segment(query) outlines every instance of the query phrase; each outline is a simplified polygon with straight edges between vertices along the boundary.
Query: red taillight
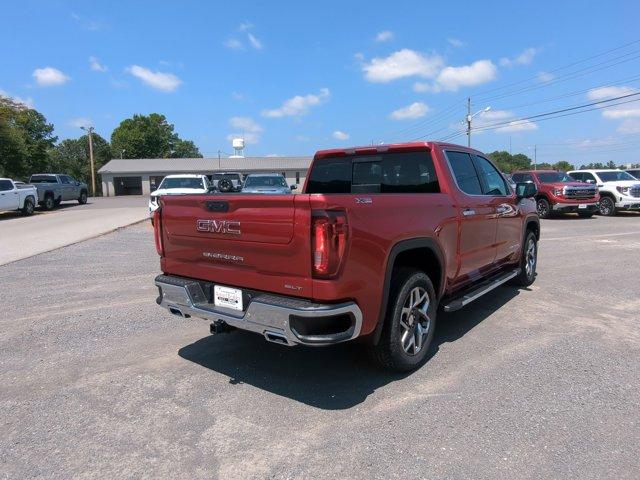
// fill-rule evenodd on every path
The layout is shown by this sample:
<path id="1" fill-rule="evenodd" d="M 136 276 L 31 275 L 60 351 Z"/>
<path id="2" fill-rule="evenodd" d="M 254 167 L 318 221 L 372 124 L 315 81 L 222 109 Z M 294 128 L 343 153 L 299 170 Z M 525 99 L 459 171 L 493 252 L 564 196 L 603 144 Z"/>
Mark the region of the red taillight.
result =
<path id="1" fill-rule="evenodd" d="M 163 256 L 162 228 L 161 219 L 161 207 L 154 211 L 154 236 L 155 244 L 157 252 L 160 256 Z"/>
<path id="2" fill-rule="evenodd" d="M 312 258 L 313 274 L 315 277 L 326 278 L 332 277 L 338 274 L 346 250 L 348 237 L 348 229 L 347 218 L 345 212 L 323 211 L 314 211 L 312 215 Z"/>

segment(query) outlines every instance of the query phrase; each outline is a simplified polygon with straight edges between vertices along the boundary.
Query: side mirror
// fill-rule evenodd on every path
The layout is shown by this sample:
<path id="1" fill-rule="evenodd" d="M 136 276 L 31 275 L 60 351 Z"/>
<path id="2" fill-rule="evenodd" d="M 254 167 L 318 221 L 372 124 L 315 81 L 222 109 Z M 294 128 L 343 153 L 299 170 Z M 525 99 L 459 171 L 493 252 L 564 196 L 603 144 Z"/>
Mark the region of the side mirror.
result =
<path id="1" fill-rule="evenodd" d="M 207 189 L 207 190 L 208 193 L 212 193 L 216 191 L 216 187 L 213 185 L 209 185 Z"/>
<path id="2" fill-rule="evenodd" d="M 297 189 L 297 185 L 291 185 L 290 188 L 291 190 L 295 190 Z"/>
<path id="3" fill-rule="evenodd" d="M 82 184 L 78 181 L 76 181 L 75 184 L 76 186 L 80 186 Z"/>
<path id="4" fill-rule="evenodd" d="M 587 179 L 585 182 L 589 184 L 594 184 L 596 183 L 595 180 L 591 179 Z"/>
<path id="5" fill-rule="evenodd" d="M 516 184 L 516 195 L 519 200 L 523 198 L 531 198 L 535 196 L 538 192 L 536 185 L 532 182 L 520 182 Z"/>

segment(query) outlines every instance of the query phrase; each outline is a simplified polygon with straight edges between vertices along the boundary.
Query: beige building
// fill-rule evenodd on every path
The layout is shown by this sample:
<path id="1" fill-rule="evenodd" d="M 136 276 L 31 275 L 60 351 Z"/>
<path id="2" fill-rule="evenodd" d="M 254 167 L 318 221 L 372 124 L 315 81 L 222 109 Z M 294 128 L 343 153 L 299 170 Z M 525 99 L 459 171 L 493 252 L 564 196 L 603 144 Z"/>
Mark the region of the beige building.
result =
<path id="1" fill-rule="evenodd" d="M 308 169 L 313 158 L 309 157 L 263 157 L 187 158 L 125 159 L 113 159 L 103 166 L 98 172 L 101 177 L 103 196 L 138 195 L 147 195 L 156 189 L 164 177 L 169 174 L 192 173 L 209 175 L 220 172 L 238 172 L 243 174 L 276 172 L 284 175 L 289 185 L 296 185 L 301 188 L 305 181 Z"/>

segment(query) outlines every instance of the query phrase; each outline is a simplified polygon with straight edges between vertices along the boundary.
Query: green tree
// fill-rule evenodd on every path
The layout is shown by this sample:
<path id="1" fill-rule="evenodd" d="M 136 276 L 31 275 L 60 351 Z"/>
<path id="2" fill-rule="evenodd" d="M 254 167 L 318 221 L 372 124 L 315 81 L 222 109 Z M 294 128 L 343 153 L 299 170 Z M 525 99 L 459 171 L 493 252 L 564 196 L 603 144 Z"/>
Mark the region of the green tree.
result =
<path id="1" fill-rule="evenodd" d="M 135 114 L 132 118 L 124 119 L 111 134 L 111 147 L 116 156 L 124 156 L 128 158 L 174 158 L 190 156 L 195 157 L 201 157 L 199 150 L 192 141 L 182 140 L 174 131 L 174 126 L 168 122 L 165 116 L 157 113 L 152 113 L 148 115 Z"/>
<path id="2" fill-rule="evenodd" d="M 89 185 L 91 184 L 91 177 L 89 153 L 88 136 L 84 135 L 76 139 L 65 139 L 49 151 L 49 170 L 52 172 L 62 172 L 67 173 L 79 180 L 83 181 Z M 111 149 L 109 144 L 104 138 L 94 132 L 92 136 L 94 159 L 96 172 L 106 163 L 112 158 Z M 97 176 L 96 181 L 98 191 L 100 191 L 100 183 Z"/>
<path id="3" fill-rule="evenodd" d="M 171 158 L 193 158 L 202 157 L 202 155 L 197 147 L 193 141 L 189 140 L 183 140 L 179 139 L 174 143 Z"/>
<path id="4" fill-rule="evenodd" d="M 506 151 L 495 151 L 487 155 L 491 160 L 496 163 L 501 172 L 510 173 L 516 170 L 529 169 L 531 168 L 531 159 L 527 156 L 521 153 L 513 155 Z"/>
<path id="5" fill-rule="evenodd" d="M 53 146 L 58 138 L 53 135 L 54 128 L 41 113 L 9 98 L 0 96 L 0 174 L 17 178 L 24 178 L 33 173 L 46 170 L 48 163 L 48 152 Z"/>
<path id="6" fill-rule="evenodd" d="M 553 169 L 566 172 L 567 171 L 573 170 L 575 169 L 574 165 L 571 164 L 566 161 L 559 161 L 553 165 Z"/>

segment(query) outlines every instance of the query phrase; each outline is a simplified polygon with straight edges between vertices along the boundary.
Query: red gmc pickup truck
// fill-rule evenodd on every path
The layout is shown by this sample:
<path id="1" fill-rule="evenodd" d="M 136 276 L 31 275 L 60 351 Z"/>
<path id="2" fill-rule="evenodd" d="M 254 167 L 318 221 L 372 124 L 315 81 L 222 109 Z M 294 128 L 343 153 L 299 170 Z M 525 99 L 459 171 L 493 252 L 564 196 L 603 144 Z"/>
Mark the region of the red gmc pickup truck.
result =
<path id="1" fill-rule="evenodd" d="M 533 183 L 518 183 L 515 193 L 497 168 L 480 152 L 452 144 L 423 142 L 319 151 L 314 158 L 302 194 L 205 194 L 162 197 L 160 209 L 155 212 L 155 239 L 163 273 L 154 280 L 160 292 L 156 302 L 177 316 L 210 319 L 212 334 L 236 328 L 262 334 L 267 340 L 287 345 L 326 345 L 359 338 L 368 343 L 373 358 L 385 367 L 399 372 L 417 368 L 425 358 L 434 334 L 437 310 L 454 311 L 509 280 L 525 286 L 534 282 L 540 226 L 533 199 L 537 191 Z"/>
<path id="2" fill-rule="evenodd" d="M 578 182 L 567 173 L 553 170 L 527 170 L 512 173 L 513 182 L 530 182 L 535 184 L 537 189 L 536 200 L 537 211 L 540 218 L 548 218 L 555 213 L 565 213 L 574 212 L 584 218 L 589 218 L 595 214 L 599 207 L 600 196 L 596 186 L 583 182 Z"/>

